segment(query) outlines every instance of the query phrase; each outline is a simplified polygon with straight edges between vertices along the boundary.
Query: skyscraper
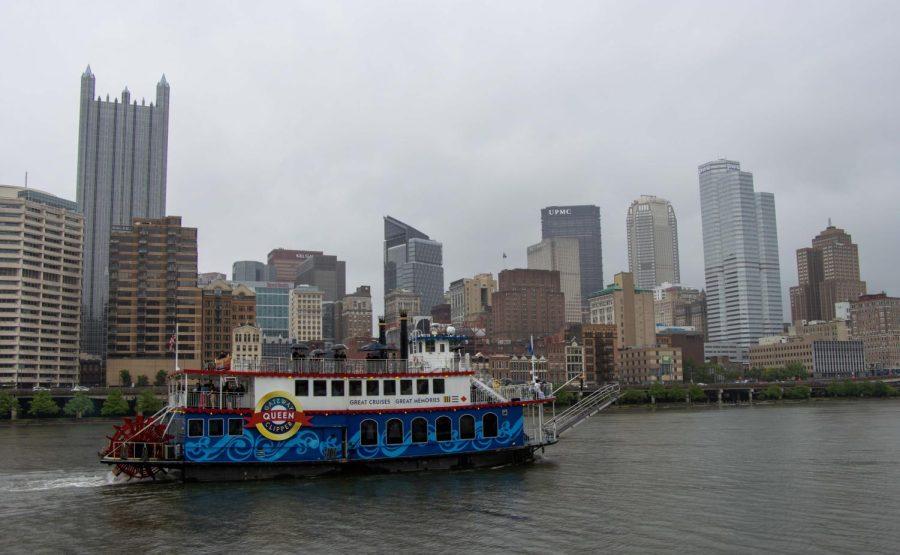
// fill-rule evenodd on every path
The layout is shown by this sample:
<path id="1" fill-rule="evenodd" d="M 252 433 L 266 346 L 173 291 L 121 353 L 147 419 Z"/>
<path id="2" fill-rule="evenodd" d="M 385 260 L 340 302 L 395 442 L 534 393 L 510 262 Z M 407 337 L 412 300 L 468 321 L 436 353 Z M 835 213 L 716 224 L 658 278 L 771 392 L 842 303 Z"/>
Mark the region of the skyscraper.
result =
<path id="1" fill-rule="evenodd" d="M 127 87 L 121 92 L 121 100 L 95 97 L 95 78 L 88 66 L 81 78 L 81 87 L 77 171 L 77 204 L 84 217 L 84 272 L 82 300 L 82 317 L 83 321 L 82 348 L 87 353 L 104 356 L 106 347 L 106 308 L 109 284 L 109 247 L 110 231 L 113 226 L 131 226 L 133 218 L 161 218 L 165 215 L 168 129 L 170 88 L 163 74 L 156 88 L 156 103 L 133 100 Z"/>
<path id="2" fill-rule="evenodd" d="M 698 169 L 700 190 L 707 307 L 708 342 L 706 356 L 727 356 L 739 360 L 746 360 L 748 348 L 762 336 L 778 334 L 782 329 L 782 307 L 774 197 L 771 193 L 754 192 L 753 173 L 741 171 L 739 162 L 721 159 L 700 165 Z"/>
<path id="3" fill-rule="evenodd" d="M 79 382 L 79 312 L 83 224 L 75 203 L 34 189 L 0 185 L 0 235 L 4 247 L 0 250 L 0 321 L 4 322 L 0 339 L 0 387 L 70 386 Z"/>
<path id="4" fill-rule="evenodd" d="M 680 276 L 678 242 L 677 222 L 673 207 L 668 201 L 654 196 L 642 195 L 639 199 L 634 201 L 629 208 L 626 218 L 629 271 L 634 275 L 636 287 L 651 289 L 665 282 L 680 283 Z"/>
<path id="5" fill-rule="evenodd" d="M 560 275 L 560 287 L 565 297 L 565 322 L 579 323 L 583 322 L 579 249 L 579 240 L 569 237 L 559 237 L 544 240 L 527 248 L 528 269 L 553 270 L 558 271 Z"/>
<path id="6" fill-rule="evenodd" d="M 232 268 L 232 280 L 240 282 L 251 282 L 249 281 L 262 282 L 268 280 L 268 272 L 266 264 L 258 261 L 245 260 L 234 262 Z"/>
<path id="7" fill-rule="evenodd" d="M 276 248 L 269 252 L 267 258 L 268 275 L 267 280 L 275 282 L 294 282 L 296 278 L 300 263 L 307 258 L 314 255 L 322 255 L 323 251 L 292 250 L 280 248 Z"/>
<path id="8" fill-rule="evenodd" d="M 578 205 L 576 206 L 552 206 L 541 209 L 542 239 L 561 237 L 572 237 L 578 239 L 579 243 L 580 276 L 581 282 L 581 296 L 584 316 L 588 312 L 587 300 L 592 293 L 602 290 L 604 286 L 602 262 L 601 227 L 600 207 L 593 205 Z"/>
<path id="9" fill-rule="evenodd" d="M 177 333 L 180 367 L 197 368 L 201 362 L 202 318 L 202 291 L 197 285 L 197 228 L 182 227 L 181 217 L 169 216 L 161 219 L 136 218 L 130 226 L 114 226 L 110 239 L 109 354 L 106 367 L 107 385 L 129 385 L 121 383 L 120 370 L 128 370 L 133 380 L 142 375 L 152 381 L 160 370 L 168 372 L 174 369 L 174 354 L 169 347 L 170 338 Z"/>
<path id="10" fill-rule="evenodd" d="M 802 320 L 831 320 L 835 318 L 835 303 L 854 301 L 866 293 L 866 283 L 860 280 L 860 272 L 857 246 L 843 229 L 837 228 L 829 223 L 828 227 L 813 239 L 811 248 L 802 248 L 797 250 L 798 285 L 790 289 L 792 321 L 796 322 Z"/>
<path id="11" fill-rule="evenodd" d="M 324 302 L 334 302 L 343 298 L 346 293 L 346 262 L 338 260 L 336 256 L 330 255 L 315 254 L 303 259 L 298 266 L 295 284 L 301 284 L 317 286 L 324 292 Z"/>
<path id="12" fill-rule="evenodd" d="M 385 239 L 384 244 L 384 286 L 385 296 L 395 289 L 406 289 L 418 295 L 421 300 L 420 311 L 424 314 L 429 314 L 433 306 L 444 302 L 444 273 L 442 265 L 442 243 L 430 239 L 427 235 L 392 217 L 386 216 L 384 220 Z"/>

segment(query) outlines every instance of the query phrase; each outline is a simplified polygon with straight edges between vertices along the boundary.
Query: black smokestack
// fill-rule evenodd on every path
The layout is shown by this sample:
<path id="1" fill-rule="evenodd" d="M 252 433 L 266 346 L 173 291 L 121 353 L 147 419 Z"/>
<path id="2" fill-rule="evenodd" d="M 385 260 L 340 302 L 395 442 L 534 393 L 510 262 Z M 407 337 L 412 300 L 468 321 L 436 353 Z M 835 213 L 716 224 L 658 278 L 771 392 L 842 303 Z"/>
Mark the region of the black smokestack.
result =
<path id="1" fill-rule="evenodd" d="M 405 361 L 408 357 L 408 320 L 406 312 L 400 312 L 400 358 Z"/>
<path id="2" fill-rule="evenodd" d="M 383 345 L 386 344 L 385 317 L 378 317 L 378 342 Z"/>

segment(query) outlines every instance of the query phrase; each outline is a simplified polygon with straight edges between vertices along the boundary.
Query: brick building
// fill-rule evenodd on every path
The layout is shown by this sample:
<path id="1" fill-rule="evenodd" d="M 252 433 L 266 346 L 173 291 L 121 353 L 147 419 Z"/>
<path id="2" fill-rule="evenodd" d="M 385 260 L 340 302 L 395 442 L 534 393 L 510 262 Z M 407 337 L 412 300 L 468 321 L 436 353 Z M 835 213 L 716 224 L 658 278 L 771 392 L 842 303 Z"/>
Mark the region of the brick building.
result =
<path id="1" fill-rule="evenodd" d="M 538 337 L 552 334 L 563 327 L 565 321 L 564 308 L 564 296 L 560 288 L 560 276 L 558 271 L 526 269 L 503 270 L 498 276 L 499 288 L 492 296 L 492 335 L 496 338 L 512 340 L 524 340 L 532 336 Z"/>
<path id="2" fill-rule="evenodd" d="M 888 296 L 884 293 L 860 296 L 857 301 L 851 303 L 850 313 L 851 321 L 851 334 L 852 338 L 863 342 L 867 362 L 873 370 L 878 371 L 900 370 L 900 298 Z"/>
<path id="3" fill-rule="evenodd" d="M 232 352 L 232 331 L 239 326 L 256 324 L 256 296 L 253 290 L 242 284 L 230 284 L 224 280 L 218 279 L 201 288 L 202 296 L 202 364 L 207 365 L 213 362 L 223 352 Z"/>
<path id="4" fill-rule="evenodd" d="M 159 370 L 169 371 L 174 368 L 174 354 L 169 347 L 170 338 L 176 333 L 176 321 L 178 325 L 177 343 L 181 368 L 199 367 L 201 362 L 202 314 L 201 290 L 197 285 L 197 228 L 182 227 L 182 219 L 176 215 L 158 219 L 135 218 L 131 226 L 115 226 L 110 236 L 107 385 L 121 385 L 119 375 L 120 370 L 128 370 L 134 380 L 145 375 L 151 383 Z"/>

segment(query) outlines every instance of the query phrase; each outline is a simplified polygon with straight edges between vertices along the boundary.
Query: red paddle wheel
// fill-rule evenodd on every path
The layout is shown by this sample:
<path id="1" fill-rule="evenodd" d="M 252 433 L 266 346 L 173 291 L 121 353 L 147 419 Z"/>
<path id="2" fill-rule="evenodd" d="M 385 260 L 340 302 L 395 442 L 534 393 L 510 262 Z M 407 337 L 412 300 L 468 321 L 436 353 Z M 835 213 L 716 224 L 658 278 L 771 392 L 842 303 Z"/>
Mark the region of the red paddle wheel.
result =
<path id="1" fill-rule="evenodd" d="M 109 441 L 107 447 L 101 452 L 101 456 L 111 458 L 120 459 L 124 462 L 115 464 L 112 473 L 117 476 L 124 473 L 131 479 L 155 478 L 156 474 L 166 471 L 162 467 L 149 464 L 150 459 L 164 459 L 164 444 L 173 437 L 165 433 L 166 426 L 141 415 L 132 418 L 123 418 L 123 424 L 114 426 L 115 430 L 114 436 L 106 436 Z"/>

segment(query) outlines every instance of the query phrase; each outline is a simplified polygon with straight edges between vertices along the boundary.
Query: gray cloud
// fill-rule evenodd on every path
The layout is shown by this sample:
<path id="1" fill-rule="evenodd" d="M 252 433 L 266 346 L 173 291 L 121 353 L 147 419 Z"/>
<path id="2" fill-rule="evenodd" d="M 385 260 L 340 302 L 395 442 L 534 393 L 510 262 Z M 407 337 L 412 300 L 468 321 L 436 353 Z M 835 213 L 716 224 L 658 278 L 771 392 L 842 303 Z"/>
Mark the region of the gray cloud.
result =
<path id="1" fill-rule="evenodd" d="M 726 155 L 755 174 L 757 189 L 776 193 L 783 289 L 796 283 L 794 249 L 808 244 L 830 216 L 859 242 L 863 275 L 871 289 L 900 293 L 895 272 L 900 141 L 898 5 L 886 2 L 598 3 L 332 3 L 234 4 L 189 2 L 144 6 L 114 4 L 6 2 L 0 8 L 0 51 L 6 53 L 0 88 L 0 183 L 20 183 L 27 169 L 32 185 L 74 199 L 79 72 L 91 62 L 101 94 L 117 95 L 127 83 L 136 98 L 153 96 L 155 82 L 164 71 L 172 87 L 168 211 L 200 229 L 200 269 L 229 272 L 233 259 L 262 259 L 271 247 L 319 248 L 348 260 L 348 286 L 370 282 L 381 295 L 381 216 L 390 213 L 444 242 L 446 279 L 525 264 L 525 246 L 539 239 L 539 208 L 550 204 L 595 203 L 603 208 L 605 278 L 627 267 L 624 234 L 625 210 L 640 193 L 670 198 L 679 218 L 683 282 L 703 286 L 696 165 Z"/>

